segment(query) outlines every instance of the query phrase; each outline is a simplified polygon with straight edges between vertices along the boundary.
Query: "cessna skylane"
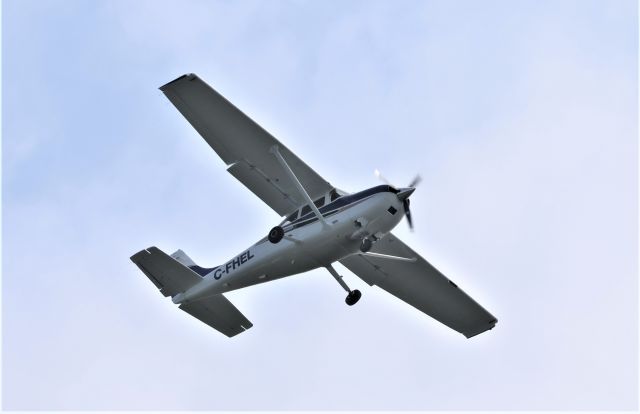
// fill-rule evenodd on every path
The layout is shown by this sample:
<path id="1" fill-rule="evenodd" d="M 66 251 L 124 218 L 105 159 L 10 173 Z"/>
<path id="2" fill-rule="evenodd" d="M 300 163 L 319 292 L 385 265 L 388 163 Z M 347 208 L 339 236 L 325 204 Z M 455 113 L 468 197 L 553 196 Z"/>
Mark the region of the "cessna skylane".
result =
<path id="1" fill-rule="evenodd" d="M 339 262 L 371 286 L 376 285 L 468 338 L 494 328 L 497 319 L 390 231 L 405 217 L 412 228 L 409 200 L 419 180 L 418 176 L 407 187 L 396 187 L 388 183 L 350 194 L 332 186 L 279 141 L 194 74 L 185 74 L 159 88 L 225 163 L 230 173 L 283 218 L 282 222 L 271 229 L 265 237 L 222 265 L 210 268 L 200 267 L 180 249 L 169 256 L 156 247 L 148 247 L 130 258 L 166 297 L 170 295 L 179 308 L 231 338 L 252 327 L 252 323 L 225 297 L 223 293 L 324 267 L 347 293 L 345 303 L 352 307 L 361 297 L 361 291 L 350 289 L 332 264 Z"/>

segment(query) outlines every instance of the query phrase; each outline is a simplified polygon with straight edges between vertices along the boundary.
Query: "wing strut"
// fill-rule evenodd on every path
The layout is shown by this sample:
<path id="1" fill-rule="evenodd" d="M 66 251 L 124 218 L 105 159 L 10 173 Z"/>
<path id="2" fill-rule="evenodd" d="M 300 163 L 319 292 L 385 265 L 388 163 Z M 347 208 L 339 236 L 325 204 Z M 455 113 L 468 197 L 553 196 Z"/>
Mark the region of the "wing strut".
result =
<path id="1" fill-rule="evenodd" d="M 292 181 L 296 186 L 303 197 L 307 202 L 309 206 L 318 218 L 324 225 L 329 225 L 318 209 L 315 204 L 306 191 L 283 157 L 280 153 L 277 145 L 275 145 L 270 148 L 270 152 L 273 153 L 276 158 L 280 163 L 285 171 L 289 176 Z"/>
<path id="2" fill-rule="evenodd" d="M 418 258 L 414 257 L 410 257 L 412 258 L 391 255 L 371 252 L 360 252 L 362 253 L 357 253 L 361 256 L 367 256 L 385 259 L 386 259 L 409 262 L 416 262 Z"/>

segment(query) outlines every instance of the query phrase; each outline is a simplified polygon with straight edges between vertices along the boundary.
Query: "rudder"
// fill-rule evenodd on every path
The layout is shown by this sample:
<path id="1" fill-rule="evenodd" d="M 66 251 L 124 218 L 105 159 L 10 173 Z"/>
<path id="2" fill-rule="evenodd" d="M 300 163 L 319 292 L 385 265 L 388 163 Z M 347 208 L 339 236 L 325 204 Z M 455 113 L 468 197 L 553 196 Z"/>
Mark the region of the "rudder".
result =
<path id="1" fill-rule="evenodd" d="M 177 261 L 202 277 L 206 276 L 208 274 L 212 271 L 218 267 L 210 268 L 204 268 L 198 265 L 183 251 L 179 249 L 170 256 Z"/>

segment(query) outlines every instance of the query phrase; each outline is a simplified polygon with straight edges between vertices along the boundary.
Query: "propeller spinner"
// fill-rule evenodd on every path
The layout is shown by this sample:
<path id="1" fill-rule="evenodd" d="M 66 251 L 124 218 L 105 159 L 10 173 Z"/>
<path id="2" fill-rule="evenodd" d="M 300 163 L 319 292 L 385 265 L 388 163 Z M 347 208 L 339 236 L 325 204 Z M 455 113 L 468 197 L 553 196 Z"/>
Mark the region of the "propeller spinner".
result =
<path id="1" fill-rule="evenodd" d="M 420 175 L 416 175 L 407 188 L 398 188 L 392 184 L 376 169 L 374 173 L 376 177 L 390 186 L 398 190 L 397 196 L 403 203 L 404 211 L 410 230 L 413 231 L 413 223 L 410 208 L 410 202 L 409 197 L 415 190 L 417 186 L 422 180 Z"/>

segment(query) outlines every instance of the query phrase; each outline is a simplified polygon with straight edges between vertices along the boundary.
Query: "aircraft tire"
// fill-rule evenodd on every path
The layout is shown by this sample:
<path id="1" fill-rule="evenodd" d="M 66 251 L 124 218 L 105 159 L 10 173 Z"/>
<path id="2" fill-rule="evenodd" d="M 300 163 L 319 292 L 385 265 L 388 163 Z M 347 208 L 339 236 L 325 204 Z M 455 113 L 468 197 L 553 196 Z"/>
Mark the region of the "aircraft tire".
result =
<path id="1" fill-rule="evenodd" d="M 345 300 L 345 302 L 348 306 L 352 306 L 358 302 L 361 297 L 361 293 L 358 289 L 351 291 L 347 296 Z"/>
<path id="2" fill-rule="evenodd" d="M 372 242 L 370 239 L 366 238 L 364 238 L 360 246 L 360 250 L 364 253 L 370 250 L 372 246 Z"/>
<path id="3" fill-rule="evenodd" d="M 285 234 L 283 228 L 280 226 L 276 226 L 270 231 L 268 235 L 268 239 L 271 243 L 275 244 L 281 241 Z"/>

